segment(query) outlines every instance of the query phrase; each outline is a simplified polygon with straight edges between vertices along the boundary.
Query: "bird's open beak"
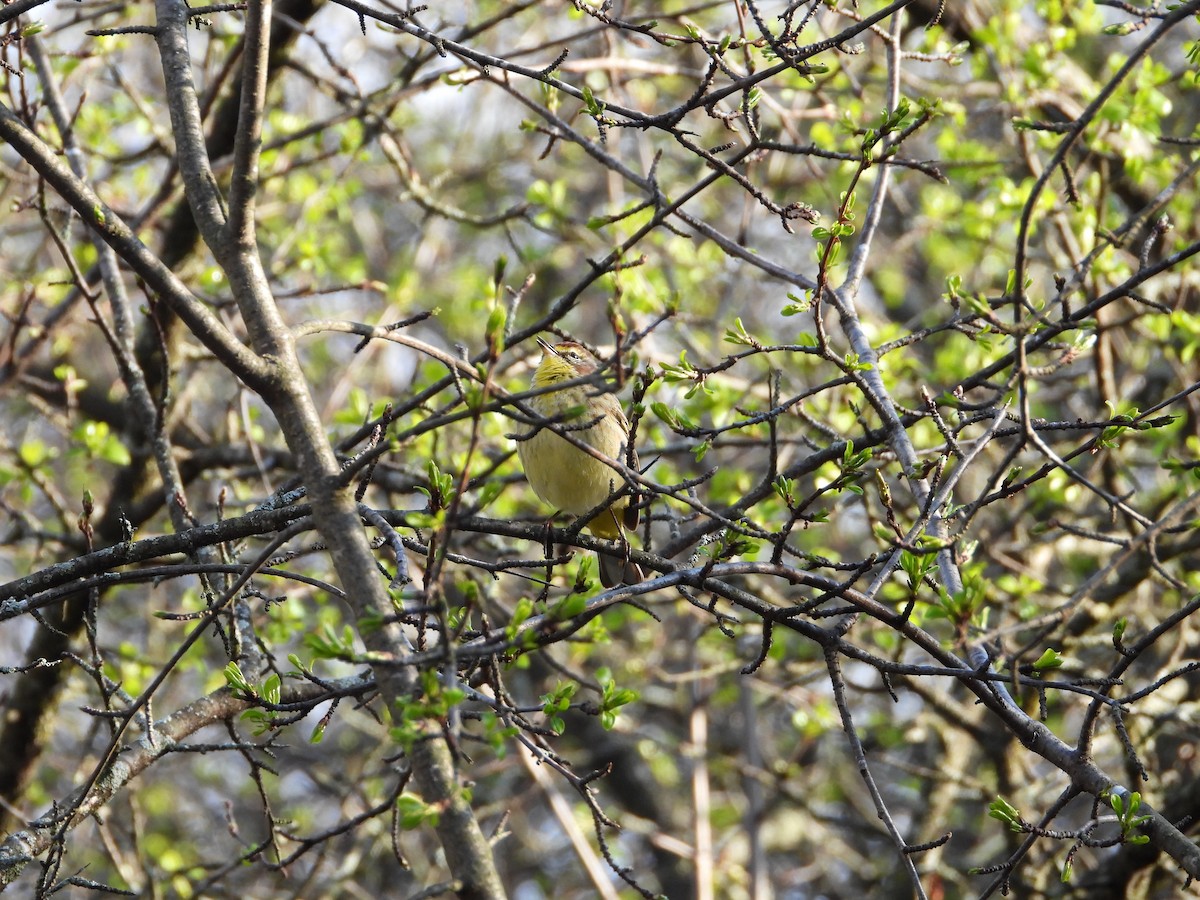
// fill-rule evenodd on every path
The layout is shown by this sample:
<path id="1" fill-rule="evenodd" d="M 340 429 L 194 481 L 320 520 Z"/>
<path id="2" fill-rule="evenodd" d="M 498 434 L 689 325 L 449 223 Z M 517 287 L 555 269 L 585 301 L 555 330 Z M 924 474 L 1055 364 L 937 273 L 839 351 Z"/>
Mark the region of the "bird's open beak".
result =
<path id="1" fill-rule="evenodd" d="M 545 354 L 550 354 L 555 356 L 559 355 L 557 350 L 547 341 L 540 336 L 535 339 Z"/>

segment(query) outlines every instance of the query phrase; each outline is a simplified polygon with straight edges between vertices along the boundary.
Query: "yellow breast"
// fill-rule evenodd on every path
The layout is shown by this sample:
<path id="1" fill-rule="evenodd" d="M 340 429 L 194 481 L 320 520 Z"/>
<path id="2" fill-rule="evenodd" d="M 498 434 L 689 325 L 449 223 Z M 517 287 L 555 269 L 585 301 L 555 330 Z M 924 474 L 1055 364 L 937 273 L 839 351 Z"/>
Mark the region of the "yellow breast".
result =
<path id="1" fill-rule="evenodd" d="M 620 473 L 609 465 L 587 453 L 547 427 L 535 429 L 532 437 L 517 442 L 518 454 L 530 485 L 538 496 L 549 505 L 569 514 L 580 515 L 598 506 L 624 482 Z M 584 412 L 562 423 L 572 437 L 614 460 L 622 460 L 626 433 L 619 405 L 612 395 L 591 396 L 594 388 L 578 386 L 543 395 L 530 401 L 530 406 L 546 419 L 554 419 L 575 408 L 591 407 L 591 412 Z M 602 410 L 603 416 L 590 427 L 578 429 L 570 427 L 595 420 Z M 592 524 L 593 532 L 610 531 L 600 521 Z M 627 497 L 614 503 L 615 510 L 623 509 L 627 504 Z M 610 532 L 615 536 L 618 532 L 615 521 Z"/>

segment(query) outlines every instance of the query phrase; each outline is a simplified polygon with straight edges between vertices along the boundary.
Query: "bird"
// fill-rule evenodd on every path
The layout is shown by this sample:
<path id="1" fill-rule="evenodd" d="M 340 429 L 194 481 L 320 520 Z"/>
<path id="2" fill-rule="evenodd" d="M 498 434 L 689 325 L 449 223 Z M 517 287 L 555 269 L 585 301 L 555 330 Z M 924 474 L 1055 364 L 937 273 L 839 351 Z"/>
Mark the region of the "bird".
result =
<path id="1" fill-rule="evenodd" d="M 577 517 L 595 510 L 627 483 L 621 471 L 575 444 L 585 444 L 610 461 L 624 461 L 628 453 L 630 468 L 637 469 L 636 452 L 628 449 L 629 424 L 617 398 L 599 385 L 584 383 L 535 395 L 525 402 L 541 420 L 530 431 L 517 435 L 517 453 L 527 479 L 535 494 L 549 505 Z M 598 538 L 619 541 L 626 552 L 619 555 L 606 550 L 598 553 L 600 581 L 605 588 L 641 582 L 645 577 L 640 567 L 628 558 L 624 529 L 637 527 L 639 515 L 635 497 L 627 493 L 593 516 L 585 527 Z M 580 344 L 570 341 L 552 344 L 539 337 L 542 356 L 532 378 L 531 388 L 537 390 L 591 375 L 600 368 L 597 359 Z"/>

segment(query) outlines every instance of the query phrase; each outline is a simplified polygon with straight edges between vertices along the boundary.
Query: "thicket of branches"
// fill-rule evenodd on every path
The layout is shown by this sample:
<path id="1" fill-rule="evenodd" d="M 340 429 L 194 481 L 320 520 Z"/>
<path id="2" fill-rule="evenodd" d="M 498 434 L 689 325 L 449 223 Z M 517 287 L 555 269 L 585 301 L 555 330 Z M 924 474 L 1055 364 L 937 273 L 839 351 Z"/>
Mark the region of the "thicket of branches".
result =
<path id="1" fill-rule="evenodd" d="M 23 896 L 119 889 L 141 896 L 494 897 L 1174 896 L 1200 874 L 1197 635 L 1198 469 L 1200 3 L 805 3 L 473 2 L 430 5 L 272 0 L 190 9 L 177 0 L 125 5 L 21 0 L 2 7 L 0 139 L 0 509 L 0 884 Z M 649 579 L 606 591 L 597 584 L 593 537 L 539 504 L 519 472 L 512 437 L 529 423 L 528 384 L 539 334 L 580 340 L 605 361 L 594 387 L 622 397 L 643 468 L 625 471 L 644 509 L 629 551 Z"/>

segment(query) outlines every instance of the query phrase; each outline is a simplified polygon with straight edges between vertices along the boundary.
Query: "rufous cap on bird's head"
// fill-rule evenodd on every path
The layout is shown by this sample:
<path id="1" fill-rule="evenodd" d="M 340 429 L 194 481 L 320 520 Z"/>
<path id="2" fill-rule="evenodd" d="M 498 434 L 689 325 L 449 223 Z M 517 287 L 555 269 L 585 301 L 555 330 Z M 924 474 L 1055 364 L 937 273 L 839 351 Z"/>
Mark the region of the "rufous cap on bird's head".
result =
<path id="1" fill-rule="evenodd" d="M 538 336 L 537 341 L 543 352 L 542 359 L 535 372 L 534 383 L 537 388 L 557 382 L 589 375 L 598 369 L 599 364 L 595 357 L 581 345 L 572 341 L 566 341 L 556 344 L 552 344 Z"/>

